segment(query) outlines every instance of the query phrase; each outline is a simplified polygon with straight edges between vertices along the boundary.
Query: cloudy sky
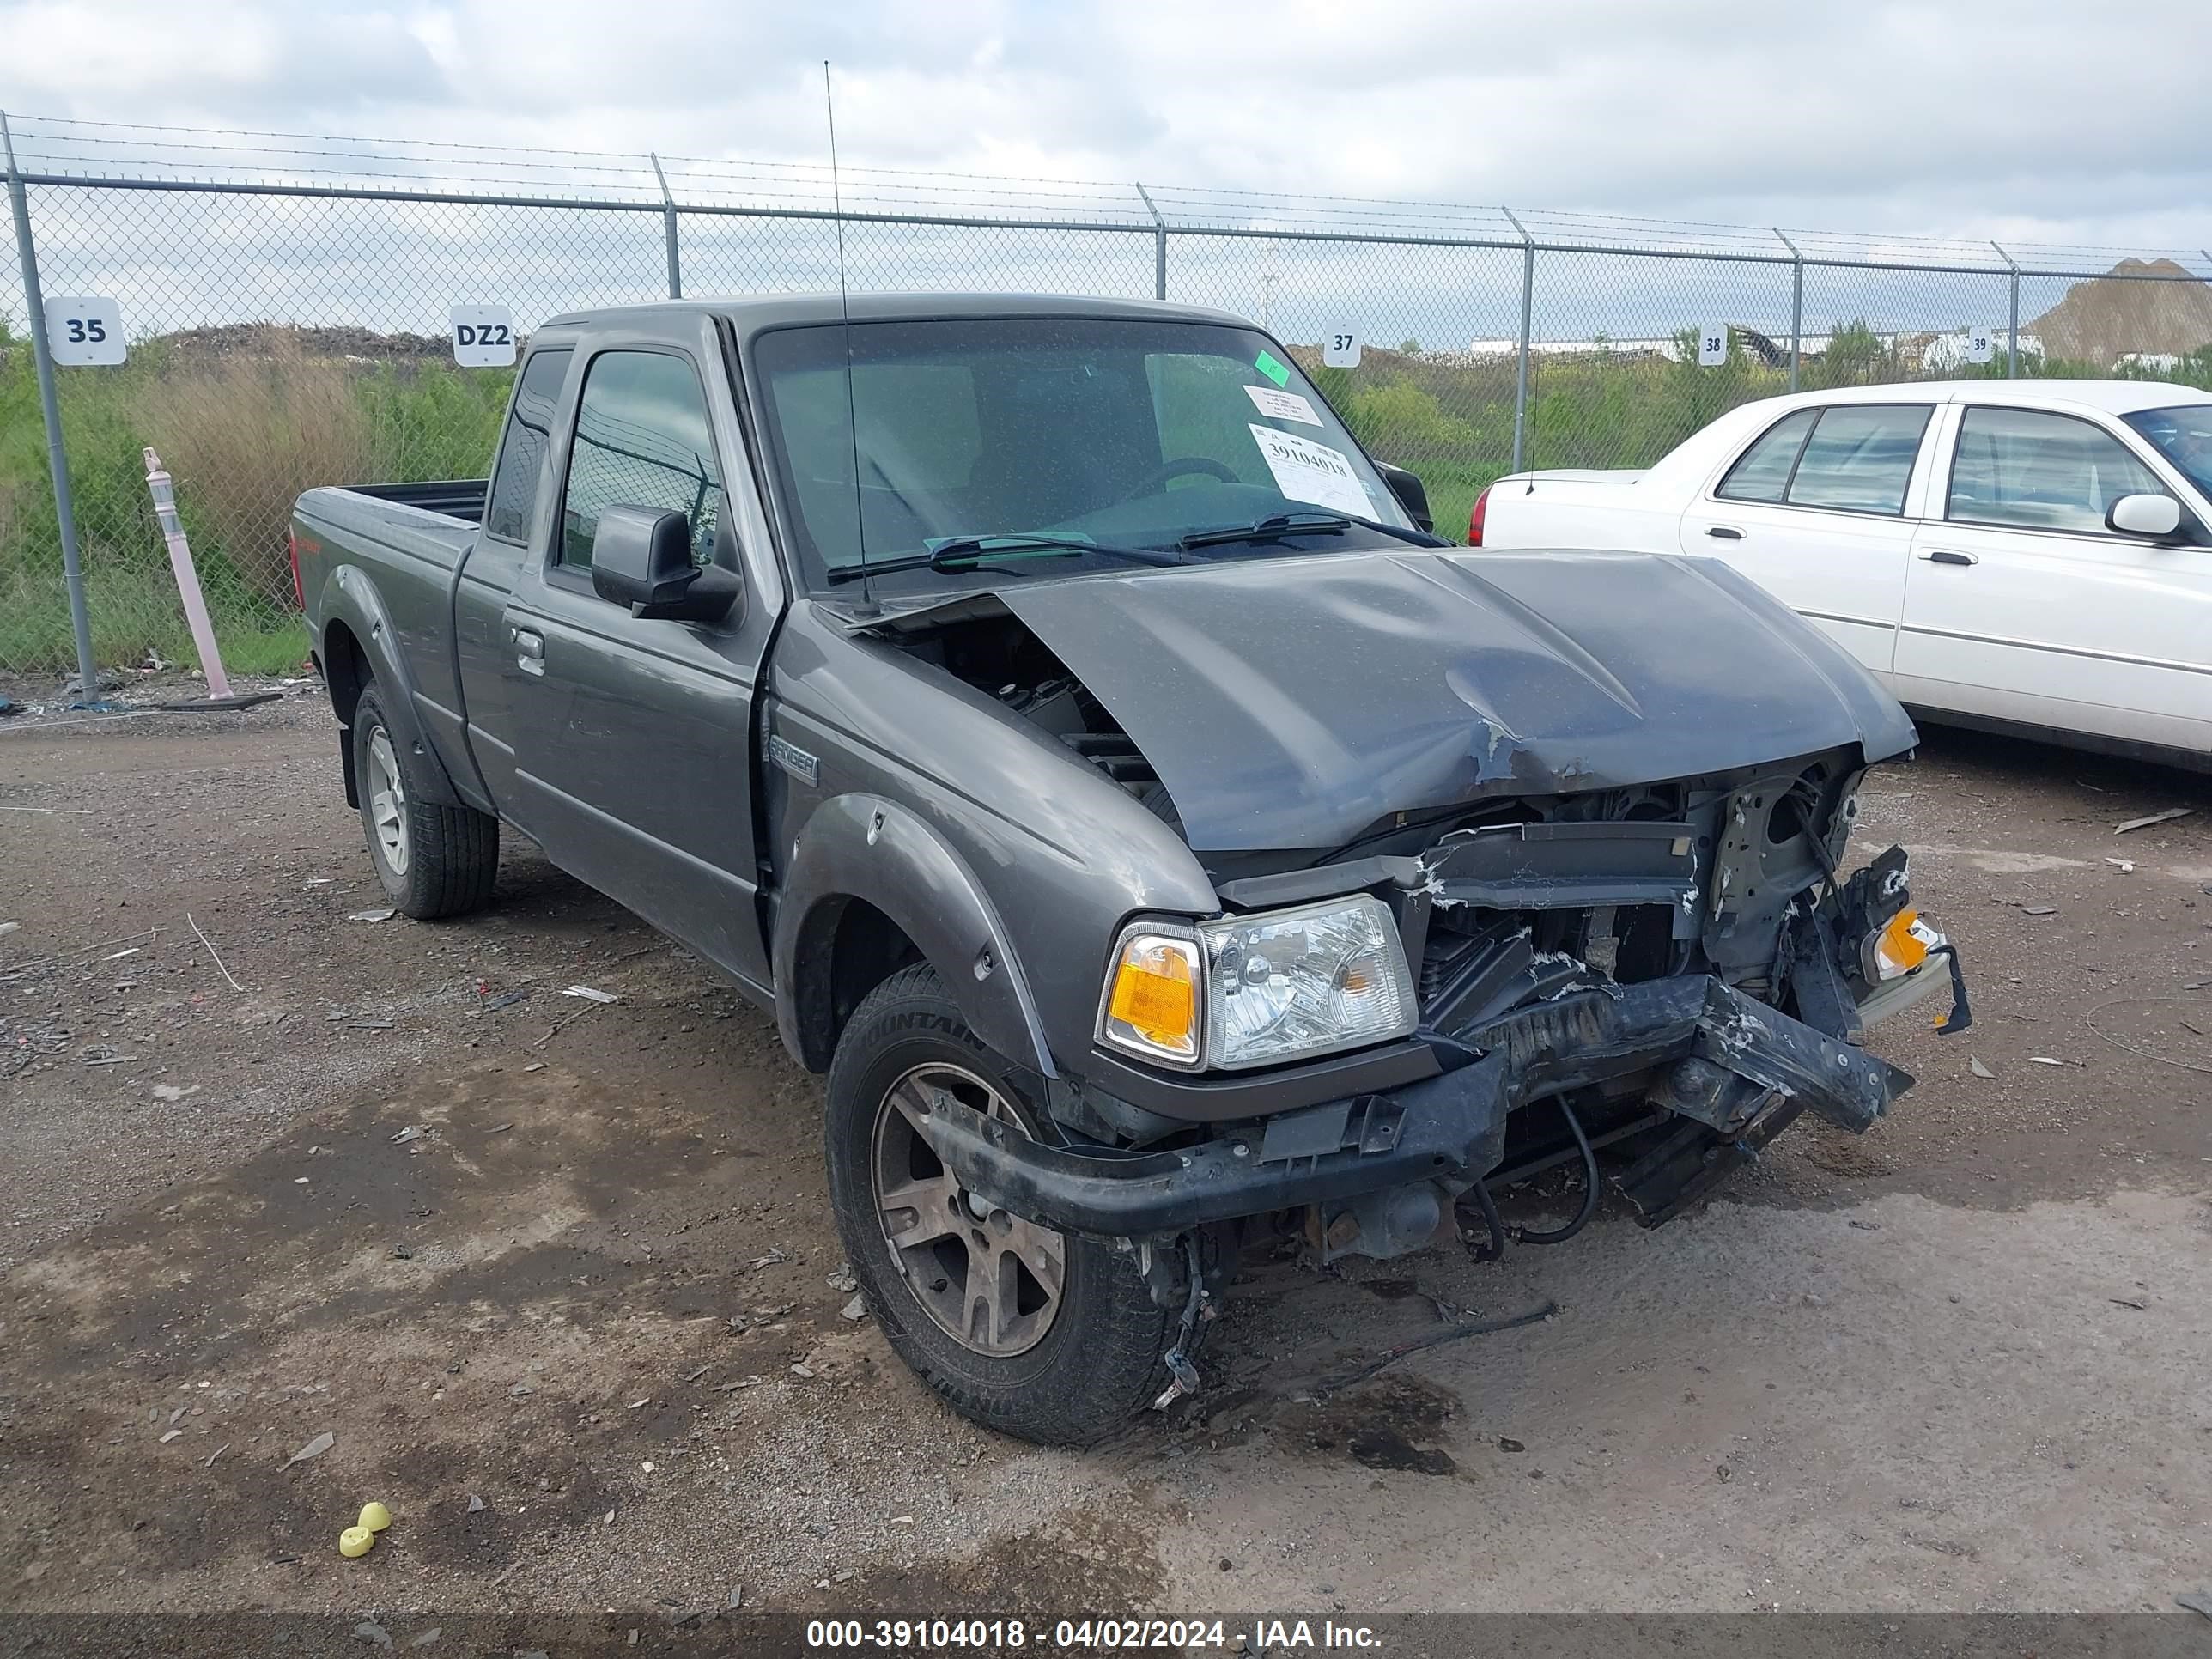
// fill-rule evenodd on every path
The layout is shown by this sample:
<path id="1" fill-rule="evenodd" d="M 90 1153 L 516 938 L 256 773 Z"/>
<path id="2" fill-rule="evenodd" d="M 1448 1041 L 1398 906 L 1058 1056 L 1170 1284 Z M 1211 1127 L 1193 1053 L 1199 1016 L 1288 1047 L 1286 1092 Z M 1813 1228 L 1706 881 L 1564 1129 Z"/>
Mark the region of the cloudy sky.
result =
<path id="1" fill-rule="evenodd" d="M 2203 87 L 2212 50 L 2212 7 L 2203 1 L 1966 0 L 1836 5 L 1789 0 L 1517 0 L 1516 3 L 1189 0 L 851 0 L 835 5 L 478 0 L 344 9 L 272 0 L 0 0 L 0 108 L 52 117 L 773 160 L 821 159 L 820 60 L 835 60 L 847 165 L 1513 204 L 1650 216 L 2103 246 L 2194 248 L 2212 240 L 2212 121 Z"/>

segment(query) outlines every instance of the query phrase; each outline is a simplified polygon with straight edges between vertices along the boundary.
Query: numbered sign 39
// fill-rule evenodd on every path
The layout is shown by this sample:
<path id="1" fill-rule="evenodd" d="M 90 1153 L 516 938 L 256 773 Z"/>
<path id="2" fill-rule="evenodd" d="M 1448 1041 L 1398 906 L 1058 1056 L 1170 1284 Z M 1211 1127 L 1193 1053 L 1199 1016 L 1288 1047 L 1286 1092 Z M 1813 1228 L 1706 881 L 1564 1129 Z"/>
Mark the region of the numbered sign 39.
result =
<path id="1" fill-rule="evenodd" d="M 456 363 L 464 367 L 508 367 L 516 362 L 516 341 L 509 307 L 495 305 L 454 306 L 450 312 L 451 335 Z"/>
<path id="2" fill-rule="evenodd" d="M 1698 331 L 1697 361 L 1699 366 L 1710 367 L 1722 365 L 1726 362 L 1729 344 L 1729 331 L 1726 324 L 1707 324 Z"/>
<path id="3" fill-rule="evenodd" d="M 1966 333 L 1963 343 L 1964 360 L 1972 364 L 1985 364 L 1990 362 L 1994 355 L 1994 342 L 1991 330 L 1970 327 Z"/>
<path id="4" fill-rule="evenodd" d="M 52 297 L 44 301 L 51 356 L 57 364 L 115 366 L 125 362 L 126 348 L 117 301 L 107 297 Z"/>
<path id="5" fill-rule="evenodd" d="M 1323 337 L 1322 362 L 1328 368 L 1353 368 L 1358 366 L 1361 353 L 1360 337 L 1356 327 L 1348 325 L 1330 329 Z"/>

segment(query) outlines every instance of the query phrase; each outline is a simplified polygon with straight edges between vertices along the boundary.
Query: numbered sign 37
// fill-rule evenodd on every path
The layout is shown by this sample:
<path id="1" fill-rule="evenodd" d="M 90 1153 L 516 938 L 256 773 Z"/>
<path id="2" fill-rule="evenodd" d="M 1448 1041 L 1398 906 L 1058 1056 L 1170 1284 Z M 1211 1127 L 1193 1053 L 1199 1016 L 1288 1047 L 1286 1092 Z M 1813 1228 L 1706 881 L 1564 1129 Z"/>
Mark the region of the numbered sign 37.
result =
<path id="1" fill-rule="evenodd" d="M 1360 337 L 1357 329 L 1350 325 L 1330 329 L 1323 337 L 1322 361 L 1325 366 L 1333 368 L 1352 368 L 1358 367 L 1361 353 Z"/>
<path id="2" fill-rule="evenodd" d="M 1722 365 L 1726 362 L 1729 344 L 1729 331 L 1726 324 L 1707 324 L 1698 330 L 1697 361 L 1699 366 L 1710 367 Z"/>
<path id="3" fill-rule="evenodd" d="M 125 362 L 126 349 L 118 303 L 107 297 L 50 297 L 44 301 L 52 359 L 58 365 L 120 365 Z"/>
<path id="4" fill-rule="evenodd" d="M 516 362 L 516 342 L 510 309 L 498 305 L 454 306 L 450 312 L 451 335 L 456 363 L 464 367 L 508 367 Z"/>

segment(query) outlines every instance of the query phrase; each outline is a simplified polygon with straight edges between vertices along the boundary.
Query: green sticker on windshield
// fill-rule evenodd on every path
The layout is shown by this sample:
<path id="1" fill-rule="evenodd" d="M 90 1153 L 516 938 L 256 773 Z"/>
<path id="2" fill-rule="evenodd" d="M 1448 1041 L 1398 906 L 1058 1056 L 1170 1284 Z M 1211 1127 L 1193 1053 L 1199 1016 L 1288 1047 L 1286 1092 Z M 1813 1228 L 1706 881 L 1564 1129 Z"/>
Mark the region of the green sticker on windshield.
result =
<path id="1" fill-rule="evenodd" d="M 1290 370 L 1266 349 L 1262 349 L 1255 360 L 1255 366 L 1257 370 L 1273 381 L 1279 388 L 1285 386 L 1290 377 Z"/>

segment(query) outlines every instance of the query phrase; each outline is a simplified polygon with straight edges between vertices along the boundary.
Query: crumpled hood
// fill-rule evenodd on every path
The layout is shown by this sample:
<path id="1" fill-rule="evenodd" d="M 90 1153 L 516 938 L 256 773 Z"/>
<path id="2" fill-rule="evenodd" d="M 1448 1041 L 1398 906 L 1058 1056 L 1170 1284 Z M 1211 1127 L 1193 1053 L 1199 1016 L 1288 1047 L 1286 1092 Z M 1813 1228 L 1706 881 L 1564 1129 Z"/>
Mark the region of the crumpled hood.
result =
<path id="1" fill-rule="evenodd" d="M 1723 563 L 1678 556 L 1553 550 L 1534 553 L 1410 550 L 1234 562 L 1000 587 L 995 595 L 1093 692 L 1149 759 L 1176 806 L 1190 845 L 1205 852 L 1340 846 L 1389 813 L 1505 795 L 1576 792 L 1734 769 L 1857 744 L 1869 762 L 1902 752 L 1917 740 L 1905 711 L 1846 652 Z"/>

